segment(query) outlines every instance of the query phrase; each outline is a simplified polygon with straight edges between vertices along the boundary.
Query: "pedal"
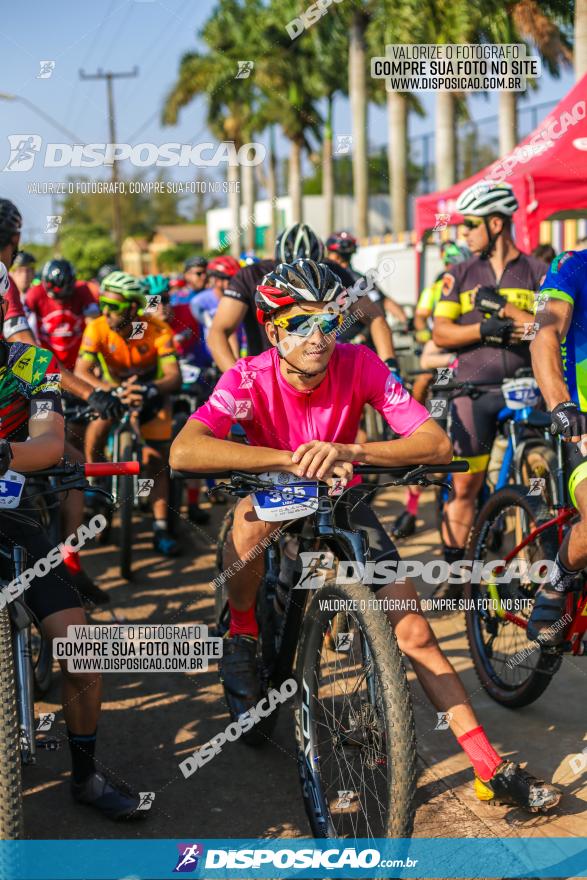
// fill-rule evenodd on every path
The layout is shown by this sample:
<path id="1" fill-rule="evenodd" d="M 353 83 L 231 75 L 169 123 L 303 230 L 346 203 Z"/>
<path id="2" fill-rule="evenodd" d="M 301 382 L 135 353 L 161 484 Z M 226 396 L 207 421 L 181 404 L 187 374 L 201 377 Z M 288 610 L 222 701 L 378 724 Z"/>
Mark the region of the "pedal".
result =
<path id="1" fill-rule="evenodd" d="M 37 749 L 44 749 L 50 751 L 58 751 L 61 747 L 61 743 L 59 739 L 55 737 L 37 737 L 36 740 L 36 745 Z"/>

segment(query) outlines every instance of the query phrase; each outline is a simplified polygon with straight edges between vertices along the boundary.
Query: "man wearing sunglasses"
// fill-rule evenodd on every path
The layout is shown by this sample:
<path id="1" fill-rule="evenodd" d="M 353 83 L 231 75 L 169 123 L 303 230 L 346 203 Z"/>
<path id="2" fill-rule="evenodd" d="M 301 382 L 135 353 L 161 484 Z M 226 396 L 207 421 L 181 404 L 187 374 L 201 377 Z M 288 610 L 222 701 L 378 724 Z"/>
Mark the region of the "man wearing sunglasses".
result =
<path id="1" fill-rule="evenodd" d="M 242 323 L 245 329 L 249 354 L 256 355 L 270 348 L 271 344 L 262 326 L 256 320 L 255 298 L 257 286 L 265 275 L 275 269 L 279 263 L 290 263 L 301 258 L 323 263 L 330 269 L 345 288 L 350 289 L 355 285 L 355 277 L 341 265 L 324 257 L 324 243 L 309 225 L 302 223 L 296 223 L 287 228 L 278 236 L 275 246 L 275 260 L 268 259 L 243 267 L 230 281 L 216 312 L 208 338 L 209 348 L 219 369 L 226 372 L 237 360 L 230 344 L 230 338 Z M 367 293 L 353 302 L 349 309 L 349 317 L 357 328 L 362 323 L 369 327 L 372 341 L 377 353 L 388 365 L 390 369 L 397 369 L 391 331 L 386 321 L 383 309 L 379 303 L 371 301 Z"/>
<path id="2" fill-rule="evenodd" d="M 154 549 L 168 557 L 179 555 L 179 546 L 167 531 L 167 508 L 168 488 L 167 461 L 172 432 L 170 395 L 181 387 L 181 378 L 171 330 L 164 322 L 143 311 L 146 305 L 146 285 L 140 280 L 125 272 L 113 272 L 102 281 L 100 304 L 103 314 L 88 325 L 84 334 L 76 366 L 76 374 L 99 389 L 120 388 L 124 402 L 138 409 L 142 436 L 146 442 L 143 461 L 147 475 L 154 480 L 149 499 L 152 505 L 154 521 Z M 112 422 L 105 419 L 98 419 L 88 425 L 85 442 L 85 451 L 88 462 L 101 459 Z M 100 370 L 100 377 L 96 377 L 96 368 Z"/>
<path id="3" fill-rule="evenodd" d="M 208 260 L 202 256 L 198 256 L 187 259 L 184 266 L 184 278 L 188 293 L 186 299 L 190 299 L 193 295 L 198 293 L 206 288 L 207 278 Z"/>
<path id="4" fill-rule="evenodd" d="M 340 323 L 344 294 L 340 284 L 328 267 L 309 260 L 296 260 L 292 265 L 281 264 L 258 285 L 256 300 L 258 320 L 263 322 L 272 348 L 258 356 L 242 359 L 222 376 L 210 399 L 192 415 L 172 445 L 170 461 L 173 468 L 204 472 L 229 471 L 236 465 L 248 472 L 282 471 L 304 478 L 351 484 L 354 462 L 383 466 L 450 463 L 453 449 L 447 435 L 402 386 L 375 353 L 363 345 L 337 344 L 335 332 Z M 549 809 L 557 804 L 561 794 L 498 755 L 479 724 L 459 677 L 441 651 L 428 622 L 418 608 L 415 587 L 409 582 L 395 583 L 391 573 L 387 584 L 377 591 L 377 599 L 397 599 L 399 609 L 388 613 L 400 647 L 409 658 L 423 688 L 437 710 L 450 713 L 450 727 L 475 768 L 475 793 L 484 800 L 498 798 L 531 809 Z M 233 573 L 227 582 L 231 626 L 224 640 L 221 677 L 233 717 L 251 710 L 264 695 L 258 661 L 256 594 L 263 574 L 255 548 L 265 546 L 280 524 L 258 519 L 250 496 L 237 503 L 223 563 Z M 339 502 L 346 506 L 351 528 L 364 531 L 372 561 L 398 560 L 397 551 L 371 507 L 362 500 L 361 489 L 354 488 Z M 391 441 L 355 443 L 362 410 L 368 403 L 382 415 L 399 438 Z M 277 592 L 293 587 L 302 572 L 296 550 L 287 543 L 284 548 Z M 237 419 L 245 424 L 250 445 L 237 448 L 225 439 Z"/>
<path id="5" fill-rule="evenodd" d="M 497 429 L 497 415 L 506 403 L 500 388 L 503 380 L 514 376 L 518 369 L 530 366 L 529 342 L 533 332 L 535 295 L 547 270 L 543 262 L 520 252 L 512 237 L 512 217 L 519 206 L 510 184 L 480 182 L 466 189 L 457 200 L 456 211 L 464 216 L 465 240 L 473 256 L 443 274 L 441 296 L 434 312 L 433 341 L 437 346 L 457 353 L 459 360 L 454 380 L 490 383 L 475 400 L 467 396 L 457 397 L 451 404 L 451 436 L 456 456 L 469 462 L 469 473 L 453 475 L 454 494 L 447 506 L 442 531 L 445 560 L 450 563 L 463 559 L 467 539 L 474 517 L 476 499 L 483 483 Z M 441 584 L 433 594 L 437 599 L 458 598 L 462 590 L 461 585 Z"/>

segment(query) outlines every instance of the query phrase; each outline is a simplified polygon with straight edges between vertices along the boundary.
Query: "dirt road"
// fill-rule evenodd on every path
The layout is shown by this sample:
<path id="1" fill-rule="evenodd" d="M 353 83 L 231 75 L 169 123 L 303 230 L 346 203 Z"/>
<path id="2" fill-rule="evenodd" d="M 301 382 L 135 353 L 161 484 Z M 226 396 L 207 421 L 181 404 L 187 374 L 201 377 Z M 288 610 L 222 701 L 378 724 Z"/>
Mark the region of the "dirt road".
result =
<path id="1" fill-rule="evenodd" d="M 100 764 L 139 791 L 155 791 L 155 802 L 144 823 L 116 824 L 72 803 L 68 789 L 69 756 L 59 698 L 58 675 L 46 702 L 38 705 L 36 711 L 57 713 L 52 732 L 63 741 L 59 752 L 40 751 L 38 765 L 25 770 L 25 815 L 27 835 L 32 838 L 182 838 L 305 836 L 309 833 L 298 785 L 291 710 L 282 711 L 271 743 L 257 751 L 237 743 L 227 743 L 221 754 L 186 781 L 177 765 L 188 754 L 226 726 L 228 720 L 215 667 L 195 675 L 175 674 L 105 675 L 104 709 L 99 731 L 97 755 Z M 442 646 L 466 683 L 474 706 L 499 752 L 528 764 L 534 773 L 561 784 L 566 792 L 559 811 L 554 817 L 526 817 L 518 810 L 484 805 L 474 798 L 470 766 L 449 731 L 436 730 L 437 716 L 410 671 L 417 720 L 420 775 L 415 835 L 422 837 L 580 836 L 585 834 L 586 774 L 574 774 L 569 759 L 584 748 L 587 658 L 567 658 L 549 689 L 533 706 L 511 712 L 493 703 L 480 687 L 469 659 L 462 615 L 432 621 Z M 185 554 L 173 563 L 153 555 L 147 519 L 137 520 L 135 580 L 131 585 L 117 577 L 115 546 L 94 548 L 86 556 L 87 568 L 111 594 L 113 614 L 119 621 L 151 623 L 186 622 L 213 623 L 214 540 L 225 507 L 212 507 L 212 523 L 203 531 L 184 525 Z M 416 537 L 400 547 L 402 556 L 437 558 L 440 554 L 436 532 L 423 524 Z M 399 493 L 386 491 L 375 505 L 387 524 L 399 510 Z M 91 621 L 114 622 L 110 611 L 91 614 Z M 431 523 L 432 507 L 429 495 L 422 509 L 425 521 Z"/>

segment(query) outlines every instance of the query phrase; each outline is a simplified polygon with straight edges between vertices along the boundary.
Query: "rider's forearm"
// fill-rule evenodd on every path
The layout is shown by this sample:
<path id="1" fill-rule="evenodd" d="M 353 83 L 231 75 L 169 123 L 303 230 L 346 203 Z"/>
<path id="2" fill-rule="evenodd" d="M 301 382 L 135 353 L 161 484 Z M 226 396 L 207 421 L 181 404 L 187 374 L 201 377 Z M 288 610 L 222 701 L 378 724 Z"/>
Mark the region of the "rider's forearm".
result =
<path id="1" fill-rule="evenodd" d="M 74 389 L 70 392 L 86 400 L 93 390 L 97 388 L 109 391 L 114 387 L 112 383 L 107 382 L 94 375 L 92 370 L 93 362 L 79 358 L 76 364 L 74 374 L 68 374 L 75 382 L 79 381 L 80 385 L 80 390 L 83 390 L 83 394 L 78 394 Z M 63 382 L 64 390 L 70 390 L 65 385 Z M 86 388 L 89 389 L 86 396 Z"/>
<path id="2" fill-rule="evenodd" d="M 207 344 L 215 363 L 222 372 L 225 372 L 235 365 L 237 359 L 231 348 L 230 342 L 230 338 L 235 331 L 233 328 L 226 329 L 215 327 L 213 323 L 207 336 Z"/>
<path id="3" fill-rule="evenodd" d="M 9 342 L 20 342 L 30 344 L 37 346 L 37 343 L 31 330 L 22 330 L 10 336 Z"/>
<path id="4" fill-rule="evenodd" d="M 57 464 L 64 454 L 64 442 L 63 438 L 51 432 L 34 438 L 30 438 L 25 442 L 11 442 L 13 458 L 9 467 L 18 472 L 30 472 L 47 468 Z"/>
<path id="5" fill-rule="evenodd" d="M 561 342 L 559 334 L 555 327 L 542 327 L 530 345 L 533 371 L 548 409 L 552 410 L 560 403 L 570 400 L 570 394 L 564 379 L 563 367 L 561 357 Z"/>
<path id="6" fill-rule="evenodd" d="M 395 353 L 393 345 L 391 330 L 387 324 L 384 317 L 376 317 L 370 324 L 371 337 L 377 353 L 380 359 L 384 361 L 389 358 L 395 358 Z"/>
<path id="7" fill-rule="evenodd" d="M 503 311 L 503 317 L 512 319 L 517 322 L 522 324 L 527 323 L 529 324 L 534 323 L 535 319 L 532 313 L 521 309 L 510 303 L 507 303 Z"/>
<path id="8" fill-rule="evenodd" d="M 449 464 L 452 460 L 452 445 L 447 435 L 435 423 L 430 431 L 424 427 L 418 430 L 417 444 L 414 440 L 414 435 L 396 440 L 358 444 L 360 448 L 359 461 L 364 464 L 378 466 L 401 466 L 405 464 Z"/>
<path id="9" fill-rule="evenodd" d="M 235 447 L 235 443 L 203 435 L 198 435 L 196 444 L 183 438 L 181 432 L 170 447 L 170 466 L 179 471 L 211 473 L 237 469 L 257 473 L 273 469 L 288 470 L 292 467 L 292 452 L 268 448 L 242 445 Z"/>
<path id="10" fill-rule="evenodd" d="M 61 382 L 63 390 L 79 398 L 84 401 L 86 401 L 94 389 L 94 386 L 84 379 L 66 369 L 61 366 Z"/>
<path id="11" fill-rule="evenodd" d="M 481 341 L 480 324 L 464 325 L 459 325 L 447 319 L 446 323 L 435 321 L 432 333 L 432 338 L 437 347 L 449 350 L 453 350 L 475 344 L 477 344 Z"/>

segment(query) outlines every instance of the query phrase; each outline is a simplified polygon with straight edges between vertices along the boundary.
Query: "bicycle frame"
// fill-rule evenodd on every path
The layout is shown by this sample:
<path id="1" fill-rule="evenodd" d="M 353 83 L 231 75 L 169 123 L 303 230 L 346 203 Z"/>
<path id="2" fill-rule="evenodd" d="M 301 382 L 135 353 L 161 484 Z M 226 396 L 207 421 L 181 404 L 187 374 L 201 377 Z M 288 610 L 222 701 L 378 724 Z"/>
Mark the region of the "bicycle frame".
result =
<path id="1" fill-rule="evenodd" d="M 120 462 L 120 439 L 122 434 L 126 432 L 131 434 L 133 441 L 133 452 L 136 452 L 137 460 L 141 460 L 140 452 L 142 441 L 140 435 L 140 430 L 134 413 L 127 411 L 120 422 L 114 429 L 112 436 L 112 458 L 113 462 Z M 119 501 L 119 476 L 112 477 L 112 489 L 111 493 L 115 506 Z M 133 495 L 136 505 L 138 494 L 138 479 L 137 475 L 133 475 Z"/>

